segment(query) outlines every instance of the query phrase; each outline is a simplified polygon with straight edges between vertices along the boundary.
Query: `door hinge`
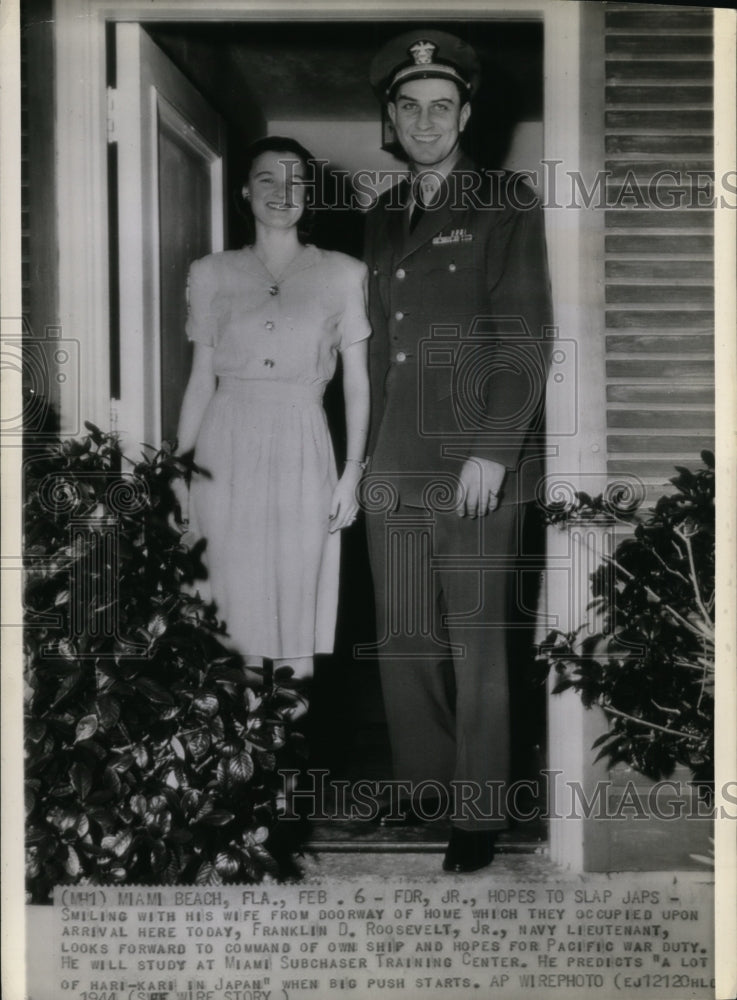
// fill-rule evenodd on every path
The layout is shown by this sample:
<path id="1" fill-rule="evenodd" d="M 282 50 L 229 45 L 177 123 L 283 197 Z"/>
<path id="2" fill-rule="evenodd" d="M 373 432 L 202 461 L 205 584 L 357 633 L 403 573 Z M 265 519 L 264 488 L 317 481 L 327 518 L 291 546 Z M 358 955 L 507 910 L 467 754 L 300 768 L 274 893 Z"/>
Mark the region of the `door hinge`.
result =
<path id="1" fill-rule="evenodd" d="M 112 87 L 107 87 L 107 135 L 108 143 L 117 142 L 118 138 L 117 119 L 117 90 Z"/>

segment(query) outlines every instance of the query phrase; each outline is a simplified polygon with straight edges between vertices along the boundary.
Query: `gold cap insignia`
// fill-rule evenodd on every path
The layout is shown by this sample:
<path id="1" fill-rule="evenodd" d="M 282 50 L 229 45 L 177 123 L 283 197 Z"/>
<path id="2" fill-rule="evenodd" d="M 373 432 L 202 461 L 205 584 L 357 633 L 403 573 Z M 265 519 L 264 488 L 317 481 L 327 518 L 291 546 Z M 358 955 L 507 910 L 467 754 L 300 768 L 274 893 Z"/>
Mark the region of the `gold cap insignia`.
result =
<path id="1" fill-rule="evenodd" d="M 438 47 L 432 42 L 419 40 L 407 50 L 414 60 L 415 65 L 427 65 L 432 64 L 434 55 Z"/>

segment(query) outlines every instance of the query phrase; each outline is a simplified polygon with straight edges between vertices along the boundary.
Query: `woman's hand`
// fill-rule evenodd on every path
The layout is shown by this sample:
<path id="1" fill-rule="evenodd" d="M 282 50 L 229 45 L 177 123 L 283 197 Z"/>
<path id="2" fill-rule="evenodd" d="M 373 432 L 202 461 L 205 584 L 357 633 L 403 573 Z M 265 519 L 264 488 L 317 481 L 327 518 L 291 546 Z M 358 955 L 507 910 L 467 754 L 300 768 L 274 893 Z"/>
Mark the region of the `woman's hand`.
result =
<path id="1" fill-rule="evenodd" d="M 184 533 L 189 530 L 190 508 L 190 490 L 188 485 L 183 477 L 178 477 L 171 480 L 171 489 L 179 508 L 179 517 L 177 518 L 175 513 L 174 521 L 178 529 Z"/>
<path id="2" fill-rule="evenodd" d="M 333 493 L 330 511 L 330 525 L 329 532 L 333 533 L 350 525 L 355 521 L 359 506 L 356 496 L 357 488 L 363 471 L 357 462 L 347 462 L 343 474 L 336 486 Z"/>

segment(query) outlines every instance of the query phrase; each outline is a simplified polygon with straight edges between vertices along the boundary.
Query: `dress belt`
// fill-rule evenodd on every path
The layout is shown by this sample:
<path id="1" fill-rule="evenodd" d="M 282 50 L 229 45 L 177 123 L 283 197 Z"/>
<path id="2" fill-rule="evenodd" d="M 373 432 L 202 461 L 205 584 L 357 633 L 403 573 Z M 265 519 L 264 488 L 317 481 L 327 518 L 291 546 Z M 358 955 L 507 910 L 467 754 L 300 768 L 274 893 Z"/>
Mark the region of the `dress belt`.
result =
<path id="1" fill-rule="evenodd" d="M 219 375 L 218 380 L 218 391 L 236 394 L 266 401 L 277 401 L 282 402 L 286 400 L 321 402 L 324 392 L 326 383 L 322 381 L 313 383 L 301 383 L 273 378 L 241 378 L 230 375 Z"/>

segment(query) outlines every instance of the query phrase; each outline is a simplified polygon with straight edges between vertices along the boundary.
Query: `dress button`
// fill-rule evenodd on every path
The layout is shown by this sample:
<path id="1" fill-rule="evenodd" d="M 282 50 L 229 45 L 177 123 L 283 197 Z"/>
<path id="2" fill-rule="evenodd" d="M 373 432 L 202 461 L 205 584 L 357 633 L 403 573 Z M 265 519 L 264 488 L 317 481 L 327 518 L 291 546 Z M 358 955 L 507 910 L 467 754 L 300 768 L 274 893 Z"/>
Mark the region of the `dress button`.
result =
<path id="1" fill-rule="evenodd" d="M 448 268 L 450 272 L 455 272 L 457 268 L 455 263 L 451 262 Z"/>
<path id="2" fill-rule="evenodd" d="M 400 280 L 403 280 L 406 276 L 406 271 L 402 268 L 398 268 L 396 271 L 396 278 Z"/>
<path id="3" fill-rule="evenodd" d="M 407 357 L 406 352 L 400 351 L 396 354 L 395 358 L 398 363 L 402 363 L 406 361 Z"/>
<path id="4" fill-rule="evenodd" d="M 279 291 L 278 286 L 275 284 L 269 287 L 269 294 L 273 296 L 277 295 L 278 291 Z"/>
<path id="5" fill-rule="evenodd" d="M 379 270 L 378 266 L 374 266 L 372 270 L 373 275 L 375 276 L 379 274 Z"/>
<path id="6" fill-rule="evenodd" d="M 273 321 L 270 320 L 265 322 L 265 328 L 270 331 L 273 330 L 275 325 Z"/>
<path id="7" fill-rule="evenodd" d="M 401 311 L 397 311 L 395 314 L 395 320 L 399 321 L 403 320 L 405 314 Z"/>

